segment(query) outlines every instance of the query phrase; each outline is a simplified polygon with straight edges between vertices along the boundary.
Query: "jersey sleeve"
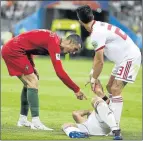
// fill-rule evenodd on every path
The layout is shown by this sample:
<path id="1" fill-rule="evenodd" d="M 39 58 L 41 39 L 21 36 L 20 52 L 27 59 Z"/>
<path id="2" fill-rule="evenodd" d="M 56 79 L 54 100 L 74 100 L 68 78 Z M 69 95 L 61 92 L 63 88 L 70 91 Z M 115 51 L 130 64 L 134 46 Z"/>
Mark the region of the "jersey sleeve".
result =
<path id="1" fill-rule="evenodd" d="M 91 42 L 95 50 L 96 51 L 97 51 L 104 48 L 105 46 L 106 39 L 106 35 L 100 32 L 95 32 L 91 34 Z"/>
<path id="2" fill-rule="evenodd" d="M 48 45 L 48 49 L 51 60 L 57 75 L 61 80 L 64 84 L 76 93 L 81 89 L 75 84 L 64 70 L 60 59 L 60 51 L 59 44 L 55 43 L 56 42 L 52 39 L 51 38 L 50 45 L 49 47 Z"/>

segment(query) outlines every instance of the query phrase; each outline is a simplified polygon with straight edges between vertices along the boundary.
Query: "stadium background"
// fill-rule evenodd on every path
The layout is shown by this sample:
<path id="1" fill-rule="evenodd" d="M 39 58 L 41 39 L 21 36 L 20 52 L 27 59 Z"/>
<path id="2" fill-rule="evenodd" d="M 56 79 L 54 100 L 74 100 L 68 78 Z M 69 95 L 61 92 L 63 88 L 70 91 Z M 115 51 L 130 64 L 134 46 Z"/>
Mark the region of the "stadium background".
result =
<path id="1" fill-rule="evenodd" d="M 8 139 L 34 139 L 32 140 L 41 139 L 68 139 L 59 128 L 64 122 L 73 122 L 71 115 L 72 110 L 85 109 L 91 109 L 90 100 L 93 94 L 90 90 L 90 87 L 84 87 L 84 83 L 88 80 L 88 74 L 92 65 L 92 57 L 94 56 L 94 52 L 90 42 L 89 33 L 82 27 L 81 27 L 77 21 L 76 13 L 73 11 L 80 5 L 87 4 L 92 7 L 96 20 L 108 22 L 119 27 L 130 36 L 140 49 L 142 49 L 142 5 L 141 1 L 116 1 L 118 0 L 110 1 L 58 1 L 1 1 L 1 48 L 9 39 L 26 31 L 43 28 L 50 29 L 64 37 L 71 33 L 75 32 L 81 36 L 84 44 L 82 50 L 75 55 L 66 56 L 62 55 L 63 65 L 68 74 L 83 88 L 89 100 L 85 101 L 80 101 L 76 100 L 72 92 L 65 87 L 59 80 L 55 74 L 49 58 L 35 56 L 35 62 L 40 74 L 40 108 L 41 118 L 44 123 L 50 127 L 54 127 L 55 131 L 50 133 L 43 131 L 32 131 L 26 128 L 17 129 L 16 124 L 19 115 L 20 93 L 22 86 L 17 79 L 9 77 L 3 59 L 1 65 L 1 102 L 2 132 L 1 136 L 3 140 Z M 136 84 L 128 85 L 123 92 L 124 106 L 121 122 L 121 126 L 124 138 L 129 140 L 134 139 L 141 140 L 142 126 L 142 87 L 141 83 L 142 79 L 142 67 L 135 83 Z M 105 89 L 105 87 L 111 72 L 113 64 L 107 60 L 100 78 Z M 91 139 L 97 140 L 101 139 L 104 140 L 111 139 L 111 137 L 91 137 Z M 45 66 L 41 65 L 43 64 L 48 64 Z"/>

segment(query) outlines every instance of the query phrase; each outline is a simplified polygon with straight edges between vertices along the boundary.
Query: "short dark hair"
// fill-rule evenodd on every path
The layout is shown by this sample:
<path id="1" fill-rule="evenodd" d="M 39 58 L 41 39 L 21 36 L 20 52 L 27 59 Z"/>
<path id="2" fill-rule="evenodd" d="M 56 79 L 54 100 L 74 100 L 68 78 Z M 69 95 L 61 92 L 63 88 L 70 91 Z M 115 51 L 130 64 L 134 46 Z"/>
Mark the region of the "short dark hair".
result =
<path id="1" fill-rule="evenodd" d="M 78 7 L 76 10 L 76 11 L 78 19 L 82 21 L 82 22 L 87 24 L 88 23 L 92 21 L 93 19 L 94 21 L 94 16 L 91 8 L 87 5 L 85 5 Z"/>
<path id="2" fill-rule="evenodd" d="M 70 40 L 75 44 L 80 44 L 82 48 L 82 41 L 81 37 L 77 34 L 72 34 L 70 35 L 65 39 Z"/>

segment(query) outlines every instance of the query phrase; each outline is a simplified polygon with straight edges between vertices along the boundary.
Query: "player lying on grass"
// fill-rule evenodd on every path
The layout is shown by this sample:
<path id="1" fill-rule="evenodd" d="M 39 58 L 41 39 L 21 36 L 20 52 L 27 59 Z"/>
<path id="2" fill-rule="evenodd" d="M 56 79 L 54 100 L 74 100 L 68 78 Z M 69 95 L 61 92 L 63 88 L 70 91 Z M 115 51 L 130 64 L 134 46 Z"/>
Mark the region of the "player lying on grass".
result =
<path id="1" fill-rule="evenodd" d="M 65 39 L 61 39 L 57 34 L 45 29 L 41 29 L 39 30 L 35 30 L 23 33 L 13 38 L 5 44 L 2 48 L 2 56 L 6 64 L 10 76 L 16 76 L 23 82 L 24 86 L 21 95 L 21 107 L 20 116 L 19 120 L 17 124 L 19 126 L 31 126 L 31 129 L 52 130 L 44 125 L 40 120 L 39 115 L 39 108 L 38 87 L 38 82 L 39 76 L 34 64 L 32 57 L 32 55 L 47 55 L 49 54 L 56 73 L 58 77 L 62 80 L 64 84 L 72 90 L 73 90 L 77 98 L 77 99 L 81 100 L 85 98 L 86 99 L 84 93 L 80 90 L 79 86 L 75 84 L 64 70 L 60 59 L 60 55 L 61 51 L 65 53 L 74 53 L 78 51 L 81 47 L 81 40 L 79 36 L 75 34 L 71 35 L 70 35 Z M 30 108 L 32 119 L 32 125 L 27 119 L 27 117 L 29 108 Z M 42 65 L 46 69 L 51 69 L 45 64 Z"/>
<path id="2" fill-rule="evenodd" d="M 76 124 L 72 123 L 64 123 L 66 124 L 62 125 L 62 129 L 66 134 L 68 136 L 72 138 L 85 138 L 91 136 L 101 135 L 103 136 L 109 134 L 112 130 L 112 132 L 114 136 L 114 140 L 122 140 L 122 136 L 121 136 L 119 127 L 116 123 L 116 121 L 113 113 L 110 109 L 105 101 L 101 98 L 97 96 L 95 96 L 92 100 L 92 102 L 91 103 L 94 110 L 93 111 L 87 110 L 74 111 L 72 115 L 73 115 L 73 119 L 75 120 Z M 100 93 L 102 90 L 100 84 L 96 88 L 96 93 Z"/>
<path id="3" fill-rule="evenodd" d="M 113 110 L 114 108 L 114 113 L 116 120 L 116 121 L 119 125 L 121 116 L 123 104 L 123 99 L 121 95 L 122 91 L 128 82 L 129 83 L 134 83 L 135 80 L 139 70 L 141 63 L 141 53 L 139 49 L 129 36 L 125 34 L 122 30 L 117 27 L 105 22 L 96 21 L 95 22 L 93 13 L 91 9 L 88 5 L 84 5 L 77 8 L 76 13 L 77 11 L 77 16 L 81 24 L 87 31 L 91 33 L 90 35 L 92 44 L 95 49 L 95 55 L 93 65 L 93 69 L 91 81 L 91 87 L 94 92 L 96 86 L 97 80 L 100 75 L 101 74 L 104 63 L 104 55 L 111 61 L 116 64 L 115 65 L 113 69 L 108 83 L 106 87 L 109 93 L 112 97 L 111 96 L 110 106 Z M 104 99 L 109 101 L 107 96 L 103 95 L 99 96 Z"/>

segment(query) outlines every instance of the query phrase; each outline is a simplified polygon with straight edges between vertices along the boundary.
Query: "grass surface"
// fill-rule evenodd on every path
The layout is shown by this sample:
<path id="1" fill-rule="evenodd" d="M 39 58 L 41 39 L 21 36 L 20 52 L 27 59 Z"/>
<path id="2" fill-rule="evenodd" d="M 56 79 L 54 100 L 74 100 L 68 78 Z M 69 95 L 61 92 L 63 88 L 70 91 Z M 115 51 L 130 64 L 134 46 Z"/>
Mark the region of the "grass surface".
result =
<path id="1" fill-rule="evenodd" d="M 46 125 L 54 129 L 54 131 L 34 131 L 29 129 L 25 127 L 19 128 L 16 125 L 17 121 L 19 117 L 20 103 L 20 93 L 22 88 L 22 84 L 17 78 L 13 77 L 9 77 L 6 67 L 3 60 L 1 66 L 1 124 L 2 131 L 1 136 L 2 140 L 56 140 L 65 139 L 65 140 L 69 139 L 61 130 L 61 124 L 68 122 L 73 122 L 71 114 L 73 110 L 86 109 L 92 109 L 90 102 L 91 98 L 92 98 L 93 94 L 90 90 L 90 86 L 84 87 L 85 82 L 88 80 L 88 74 L 92 65 L 92 60 L 83 60 L 81 59 L 77 60 L 63 61 L 63 65 L 65 69 L 71 78 L 81 87 L 88 97 L 88 101 L 80 101 L 76 99 L 73 92 L 66 87 L 58 78 L 55 73 L 52 65 L 49 59 L 41 58 L 43 59 L 36 58 L 35 61 L 36 67 L 38 68 L 40 76 L 39 87 L 40 112 L 41 121 Z M 128 84 L 123 91 L 124 105 L 121 121 L 122 134 L 125 140 L 141 140 L 142 132 L 142 72 L 142 68 L 141 68 L 138 75 L 135 84 Z M 113 65 L 112 63 L 106 62 L 103 69 L 100 79 L 104 87 L 105 88 L 112 69 Z M 112 140 L 112 137 L 99 137 L 95 136 L 86 140 Z M 30 113 L 29 111 L 29 120 L 31 120 Z"/>

